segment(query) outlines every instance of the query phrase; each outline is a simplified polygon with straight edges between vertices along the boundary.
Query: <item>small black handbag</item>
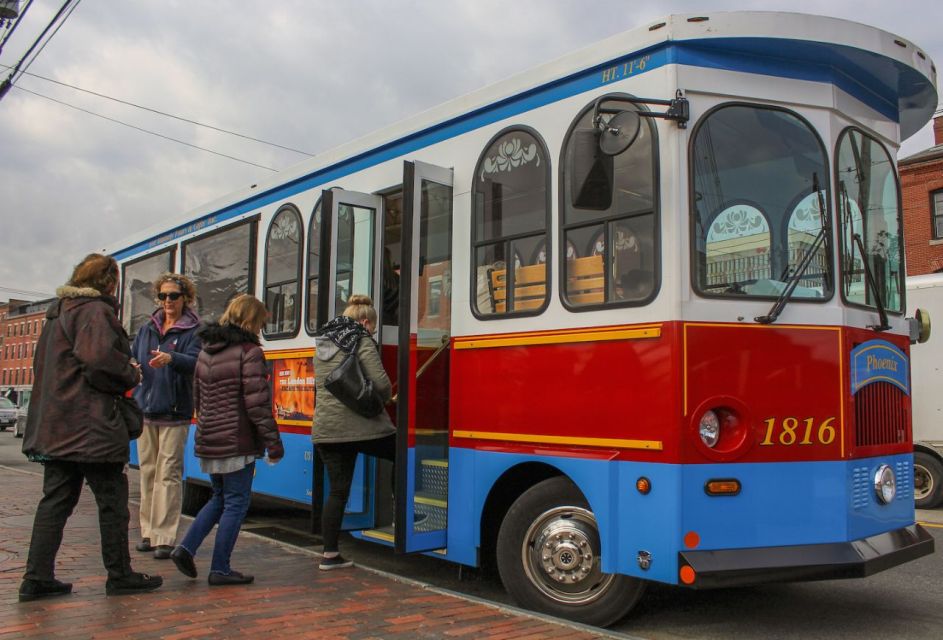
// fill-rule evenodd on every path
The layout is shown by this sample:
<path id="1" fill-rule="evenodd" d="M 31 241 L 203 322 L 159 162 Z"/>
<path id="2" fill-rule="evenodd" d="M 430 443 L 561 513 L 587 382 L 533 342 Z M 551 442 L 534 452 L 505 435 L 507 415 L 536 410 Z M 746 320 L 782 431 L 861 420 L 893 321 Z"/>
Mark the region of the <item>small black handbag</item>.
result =
<path id="1" fill-rule="evenodd" d="M 378 394 L 374 389 L 373 382 L 366 375 L 354 348 L 342 361 L 325 379 L 324 387 L 346 406 L 362 416 L 369 418 L 379 415 L 383 408 L 384 404 Z"/>
<path id="2" fill-rule="evenodd" d="M 124 424 L 128 432 L 130 440 L 135 440 L 143 433 L 143 412 L 134 399 L 121 395 L 115 395 L 115 408 L 119 417 Z"/>

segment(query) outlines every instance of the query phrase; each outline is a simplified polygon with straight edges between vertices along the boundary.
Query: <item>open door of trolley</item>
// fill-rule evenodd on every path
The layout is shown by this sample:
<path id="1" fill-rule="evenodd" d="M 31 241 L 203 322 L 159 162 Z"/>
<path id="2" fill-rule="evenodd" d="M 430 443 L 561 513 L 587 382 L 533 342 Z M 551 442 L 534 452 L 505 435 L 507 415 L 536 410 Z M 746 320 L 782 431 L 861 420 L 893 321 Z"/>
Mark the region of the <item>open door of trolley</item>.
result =
<path id="1" fill-rule="evenodd" d="M 445 549 L 448 517 L 449 407 L 449 374 L 451 329 L 452 227 L 452 170 L 418 162 L 404 162 L 399 318 L 397 364 L 397 426 L 395 548 L 399 553 Z"/>

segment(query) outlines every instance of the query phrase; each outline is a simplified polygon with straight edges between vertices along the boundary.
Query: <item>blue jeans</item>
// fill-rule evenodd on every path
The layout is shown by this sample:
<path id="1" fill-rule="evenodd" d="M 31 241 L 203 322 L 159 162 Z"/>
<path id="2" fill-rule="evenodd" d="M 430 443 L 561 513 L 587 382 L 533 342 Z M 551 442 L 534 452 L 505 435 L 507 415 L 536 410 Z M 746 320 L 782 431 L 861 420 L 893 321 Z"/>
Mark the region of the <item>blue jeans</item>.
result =
<path id="1" fill-rule="evenodd" d="M 230 557 L 249 506 L 252 482 L 256 463 L 252 462 L 241 470 L 225 474 L 210 474 L 213 492 L 212 497 L 197 515 L 180 544 L 193 556 L 212 529 L 218 523 L 218 529 L 216 534 L 210 572 L 227 575 L 231 574 Z"/>

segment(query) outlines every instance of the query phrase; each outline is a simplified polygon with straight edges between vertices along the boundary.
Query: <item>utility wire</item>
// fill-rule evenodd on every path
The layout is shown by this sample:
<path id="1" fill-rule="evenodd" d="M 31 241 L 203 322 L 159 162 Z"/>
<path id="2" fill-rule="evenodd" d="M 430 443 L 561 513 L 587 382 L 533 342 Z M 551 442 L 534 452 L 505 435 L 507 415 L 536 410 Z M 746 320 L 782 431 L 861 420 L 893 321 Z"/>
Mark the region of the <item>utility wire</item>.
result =
<path id="1" fill-rule="evenodd" d="M 68 11 L 57 24 L 54 31 L 45 40 L 39 49 L 31 58 L 24 68 L 13 82 L 21 77 L 42 52 L 56 34 L 69 18 L 82 1 L 83 0 L 74 0 L 74 4 L 69 7 Z M 65 6 L 69 4 L 72 0 L 67 0 Z"/>
<path id="2" fill-rule="evenodd" d="M 241 138 L 310 157 L 316 154 L 296 149 L 221 128 L 164 112 L 159 110 L 127 101 L 94 91 L 86 89 L 37 74 L 33 73 L 28 73 L 24 70 L 21 75 L 23 74 L 98 97 L 184 122 Z M 6 65 L 0 64 L 7 69 L 12 68 Z"/>
<path id="3" fill-rule="evenodd" d="M 7 287 L 0 285 L 0 291 L 6 292 L 7 294 L 18 295 L 23 295 L 32 297 L 36 296 L 43 297 L 53 297 L 49 293 L 25 290 Z"/>
<path id="4" fill-rule="evenodd" d="M 278 172 L 278 170 L 273 168 L 219 152 L 174 138 L 103 115 L 94 112 L 22 87 L 18 85 L 14 85 L 16 89 L 48 100 L 81 112 L 149 134 L 193 148 L 239 162 L 274 172 Z"/>
<path id="5" fill-rule="evenodd" d="M 1 101 L 15 81 L 15 76 L 24 62 L 31 54 L 48 32 L 70 6 L 74 0 L 66 0 L 60 9 L 38 37 L 34 41 L 26 52 L 17 63 L 8 77 L 0 86 L 0 99 Z"/>
<path id="6" fill-rule="evenodd" d="M 19 13 L 18 17 L 13 22 L 12 27 L 8 26 L 6 32 L 0 40 L 0 53 L 2 53 L 2 49 L 3 47 L 16 30 L 22 21 L 30 7 L 32 6 L 33 0 L 27 0 L 27 3 Z"/>

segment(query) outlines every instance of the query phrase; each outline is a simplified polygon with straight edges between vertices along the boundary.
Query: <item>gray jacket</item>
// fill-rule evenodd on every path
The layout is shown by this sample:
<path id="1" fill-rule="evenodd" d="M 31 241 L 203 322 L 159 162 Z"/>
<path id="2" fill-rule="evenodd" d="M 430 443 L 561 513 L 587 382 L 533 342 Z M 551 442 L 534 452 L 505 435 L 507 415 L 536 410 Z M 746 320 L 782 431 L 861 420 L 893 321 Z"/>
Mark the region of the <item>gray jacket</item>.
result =
<path id="1" fill-rule="evenodd" d="M 342 361 L 346 354 L 329 338 L 316 337 L 315 376 L 316 400 L 312 433 L 312 441 L 316 443 L 338 443 L 377 439 L 393 434 L 396 430 L 386 410 L 371 419 L 358 414 L 344 405 L 324 387 L 324 380 Z M 377 345 L 370 337 L 362 337 L 358 344 L 357 353 L 366 375 L 373 381 L 375 390 L 386 403 L 391 399 L 392 385 L 382 365 Z"/>

